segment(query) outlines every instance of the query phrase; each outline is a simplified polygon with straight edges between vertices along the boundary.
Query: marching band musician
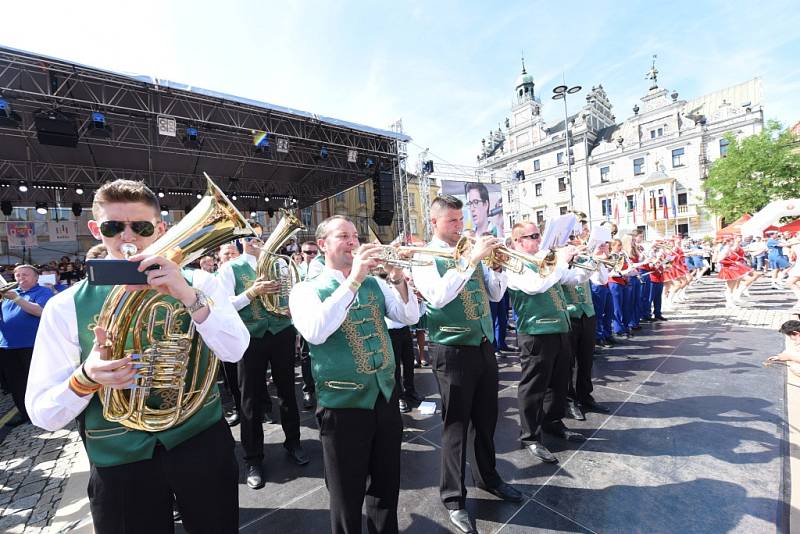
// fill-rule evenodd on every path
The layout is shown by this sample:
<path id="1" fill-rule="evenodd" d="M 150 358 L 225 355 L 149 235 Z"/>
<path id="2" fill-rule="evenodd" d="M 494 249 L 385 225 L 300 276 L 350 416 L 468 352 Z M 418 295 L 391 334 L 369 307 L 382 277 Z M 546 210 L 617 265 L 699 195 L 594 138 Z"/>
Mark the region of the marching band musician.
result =
<path id="1" fill-rule="evenodd" d="M 263 416 L 266 399 L 265 377 L 268 364 L 272 366 L 272 376 L 280 401 L 280 419 L 285 438 L 284 447 L 290 459 L 298 466 L 310 463 L 300 443 L 299 413 L 294 386 L 294 358 L 295 332 L 290 318 L 269 313 L 262 302 L 260 296 L 280 291 L 280 281 L 258 279 L 256 272 L 257 263 L 263 241 L 258 237 L 247 237 L 242 239 L 243 253 L 237 258 L 225 263 L 220 267 L 218 277 L 231 302 L 250 332 L 250 343 L 239 365 L 238 376 L 241 393 L 241 441 L 247 466 L 247 485 L 252 489 L 259 489 L 266 485 L 263 468 L 264 448 Z M 254 220 L 250 225 L 261 236 L 262 227 Z"/>
<path id="2" fill-rule="evenodd" d="M 107 341 L 119 332 L 107 332 L 96 325 L 106 297 L 114 286 L 90 285 L 84 280 L 53 297 L 43 311 L 40 330 L 34 348 L 26 404 L 33 423 L 50 431 L 62 428 L 77 418 L 91 466 L 88 494 L 95 532 L 115 534 L 122 532 L 173 533 L 173 494 L 177 500 L 186 531 L 204 533 L 238 533 L 238 469 L 234 452 L 234 441 L 224 420 L 218 391 L 213 391 L 201 409 L 181 424 L 159 432 L 140 431 L 106 420 L 97 394 L 101 387 L 129 390 L 134 385 L 138 367 L 136 354 L 113 360 L 107 358 Z M 200 338 L 221 361 L 236 361 L 241 358 L 250 336 L 213 275 L 200 270 L 184 270 L 163 256 L 139 255 L 130 260 L 141 261 L 139 272 L 156 265 L 147 274 L 149 288 L 184 305 L 192 320 L 177 322 L 176 329 L 187 332 L 191 322 Z M 141 182 L 118 180 L 102 185 L 95 194 L 89 228 L 94 237 L 102 241 L 112 258 L 124 259 L 123 246 L 135 245 L 140 251 L 157 240 L 165 232 L 157 196 Z M 147 400 L 164 403 L 165 398 L 156 389 Z"/>
<path id="3" fill-rule="evenodd" d="M 608 285 L 609 274 L 607 269 L 603 269 L 591 274 L 590 278 L 593 304 L 597 318 L 596 335 L 596 343 L 601 346 L 608 347 L 616 343 L 613 337 L 611 324 L 613 313 L 613 309 L 610 292 Z M 598 245 L 595 254 L 598 259 L 608 259 L 608 242 L 603 242 Z"/>
<path id="4" fill-rule="evenodd" d="M 567 429 L 561 420 L 565 413 L 571 354 L 569 334 L 570 328 L 570 316 L 561 282 L 575 253 L 574 247 L 562 247 L 557 254 L 557 263 L 550 274 L 541 273 L 539 266 L 526 263 L 526 269 L 521 273 L 508 272 L 508 284 L 513 306 L 518 316 L 517 326 L 518 344 L 520 351 L 521 374 L 518 391 L 522 443 L 532 455 L 548 463 L 557 463 L 558 459 L 543 445 L 542 432 L 547 431 L 568 439 L 579 440 L 581 435 Z M 538 253 L 542 234 L 534 223 L 516 223 L 512 229 L 512 237 L 515 249 L 530 256 Z"/>
<path id="5" fill-rule="evenodd" d="M 493 330 L 488 301 L 499 301 L 506 289 L 506 274 L 488 268 L 481 262 L 500 244 L 491 236 L 476 237 L 469 258 L 463 258 L 470 263 L 463 271 L 456 270 L 452 260 L 438 258 L 430 265 L 412 267 L 415 286 L 427 302 L 427 322 L 430 344 L 429 355 L 442 400 L 443 431 L 442 436 L 440 496 L 449 513 L 451 523 L 463 532 L 474 532 L 474 526 L 466 509 L 465 464 L 468 449 L 473 454 L 470 463 L 476 484 L 500 498 L 512 502 L 522 502 L 523 495 L 500 478 L 495 465 L 494 435 L 498 416 L 498 368 L 493 346 Z M 455 197 L 444 195 L 435 197 L 431 205 L 430 220 L 435 234 L 429 247 L 444 250 L 452 249 L 460 239 L 463 228 L 462 202 Z M 468 447 L 468 438 L 474 447 Z"/>
<path id="6" fill-rule="evenodd" d="M 642 320 L 650 323 L 654 320 L 663 321 L 667 320 L 662 314 L 661 310 L 662 296 L 664 284 L 664 250 L 656 243 L 651 250 L 649 258 L 649 262 L 642 266 L 643 271 L 649 273 L 647 278 L 649 289 L 648 293 L 643 301 Z"/>
<path id="7" fill-rule="evenodd" d="M 395 381 L 395 360 L 384 317 L 409 325 L 419 321 L 419 308 L 415 298 L 409 298 L 409 290 L 401 269 L 391 268 L 388 273 L 389 286 L 381 287 L 369 272 L 380 264 L 375 256 L 381 245 L 367 244 L 360 246 L 356 227 L 348 217 L 335 215 L 320 223 L 316 231 L 317 244 L 326 257 L 320 273 L 296 285 L 291 292 L 289 304 L 297 330 L 309 344 L 317 396 L 317 418 L 323 450 L 325 477 L 330 496 L 331 531 L 335 533 L 360 533 L 362 529 L 362 506 L 365 501 L 369 532 L 398 533 L 397 508 L 399 495 L 402 424 Z"/>

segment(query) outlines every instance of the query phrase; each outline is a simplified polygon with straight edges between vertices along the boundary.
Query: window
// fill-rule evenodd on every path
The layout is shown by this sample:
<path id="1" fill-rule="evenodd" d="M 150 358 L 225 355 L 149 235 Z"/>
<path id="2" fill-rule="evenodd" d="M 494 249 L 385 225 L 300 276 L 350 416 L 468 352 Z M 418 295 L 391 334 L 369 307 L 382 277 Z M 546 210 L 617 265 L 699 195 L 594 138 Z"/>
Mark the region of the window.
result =
<path id="1" fill-rule="evenodd" d="M 557 155 L 557 164 L 563 164 L 564 160 L 564 152 L 558 152 Z"/>
<path id="2" fill-rule="evenodd" d="M 559 207 L 559 211 L 560 215 L 565 215 L 567 212 L 567 206 L 565 205 L 566 206 L 561 206 Z"/>
<path id="3" fill-rule="evenodd" d="M 535 187 L 535 196 L 537 197 L 541 197 L 542 195 L 542 183 L 536 183 L 534 187 Z"/>
<path id="4" fill-rule="evenodd" d="M 529 221 L 530 215 L 529 213 L 526 213 L 522 215 L 522 220 L 525 221 Z"/>
<path id="5" fill-rule="evenodd" d="M 535 171 L 539 171 L 540 169 L 540 160 L 537 159 L 533 161 L 533 170 Z"/>
<path id="6" fill-rule="evenodd" d="M 414 209 L 416 208 L 416 195 L 412 193 L 408 194 L 409 208 Z"/>
<path id="7" fill-rule="evenodd" d="M 722 138 L 724 139 L 720 139 L 719 143 L 720 157 L 726 157 L 728 153 L 728 149 L 730 143 L 728 139 Z"/>
<path id="8" fill-rule="evenodd" d="M 358 189 L 358 196 L 359 202 L 363 205 L 365 205 L 367 201 L 367 197 L 366 188 L 364 185 L 359 185 L 357 189 Z"/>
<path id="9" fill-rule="evenodd" d="M 612 203 L 610 198 L 606 198 L 608 199 L 602 199 L 601 201 L 602 211 L 602 215 L 605 217 L 609 217 L 613 215 L 612 210 Z"/>
<path id="10" fill-rule="evenodd" d="M 644 173 L 644 158 L 637 158 L 633 160 L 633 165 L 634 175 L 643 175 Z"/>
<path id="11" fill-rule="evenodd" d="M 508 201 L 511 202 L 513 201 L 512 195 L 512 191 L 510 188 L 508 191 Z"/>
<path id="12" fill-rule="evenodd" d="M 688 201 L 688 197 L 687 193 L 683 192 L 684 193 L 678 193 L 677 196 L 677 203 L 679 206 L 683 206 L 687 205 Z"/>
<path id="13" fill-rule="evenodd" d="M 600 172 L 600 181 L 601 183 L 605 183 L 609 182 L 609 177 L 610 167 L 606 166 L 605 167 L 601 167 Z"/>
<path id="14" fill-rule="evenodd" d="M 658 128 L 650 131 L 650 137 L 651 139 L 655 139 L 663 136 L 663 128 Z"/>
<path id="15" fill-rule="evenodd" d="M 558 180 L 558 192 L 562 192 L 566 191 L 567 187 L 566 181 L 566 177 L 560 177 Z"/>
<path id="16" fill-rule="evenodd" d="M 302 208 L 300 213 L 302 222 L 307 229 L 312 227 L 312 207 L 305 207 L 307 208 Z"/>
<path id="17" fill-rule="evenodd" d="M 658 189 L 658 207 L 660 208 L 664 206 L 664 201 L 665 203 L 666 198 L 664 195 L 664 190 L 662 189 Z"/>
<path id="18" fill-rule="evenodd" d="M 672 167 L 679 167 L 683 166 L 683 157 L 685 152 L 684 148 L 680 148 L 672 150 Z"/>
<path id="19" fill-rule="evenodd" d="M 416 235 L 417 233 L 417 221 L 415 217 L 411 217 L 409 221 L 410 225 L 410 231 L 412 235 Z"/>
<path id="20" fill-rule="evenodd" d="M 677 227 L 677 233 L 681 234 L 682 235 L 688 235 L 689 233 L 689 225 L 687 224 L 678 224 Z"/>
<path id="21" fill-rule="evenodd" d="M 536 213 L 536 220 L 537 224 L 542 224 L 540 223 L 544 222 L 544 211 L 542 210 L 538 210 Z"/>
<path id="22" fill-rule="evenodd" d="M 634 210 L 634 195 L 627 195 L 626 199 L 627 211 L 629 212 L 633 212 Z"/>

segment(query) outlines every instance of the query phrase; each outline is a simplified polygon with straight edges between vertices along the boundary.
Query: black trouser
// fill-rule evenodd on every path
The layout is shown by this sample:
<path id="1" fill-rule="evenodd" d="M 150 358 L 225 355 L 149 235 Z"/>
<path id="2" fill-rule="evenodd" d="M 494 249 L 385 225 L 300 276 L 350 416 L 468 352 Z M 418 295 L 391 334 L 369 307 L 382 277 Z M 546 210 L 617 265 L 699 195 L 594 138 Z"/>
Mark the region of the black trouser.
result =
<path id="1" fill-rule="evenodd" d="M 311 361 L 308 342 L 301 336 L 300 339 L 300 356 L 302 380 L 303 381 L 302 390 L 305 393 L 315 393 L 315 386 L 311 368 Z"/>
<path id="2" fill-rule="evenodd" d="M 294 386 L 294 350 L 295 332 L 293 328 L 286 328 L 276 334 L 265 333 L 261 338 L 251 337 L 250 343 L 239 365 L 239 381 L 242 393 L 240 418 L 241 424 L 241 441 L 248 465 L 260 464 L 264 456 L 263 448 L 264 440 L 262 417 L 264 412 L 265 394 L 265 374 L 268 363 L 272 365 L 272 376 L 280 401 L 280 411 L 281 423 L 285 437 L 284 447 L 291 448 L 300 441 L 299 416 Z"/>
<path id="3" fill-rule="evenodd" d="M 169 451 L 157 444 L 152 459 L 111 467 L 91 466 L 88 492 L 94 528 L 97 534 L 141 533 L 156 534 L 170 534 L 174 532 L 173 513 L 173 496 L 182 515 L 184 528 L 187 532 L 216 534 L 237 533 L 239 525 L 238 490 L 238 468 L 234 451 L 235 443 L 223 419 Z"/>
<path id="4" fill-rule="evenodd" d="M 583 402 L 592 399 L 591 394 L 593 390 L 592 379 L 593 354 L 596 341 L 596 316 L 589 317 L 584 314 L 579 319 L 571 318 L 572 329 L 570 337 L 572 353 L 568 391 L 568 398 L 573 401 Z"/>
<path id="5" fill-rule="evenodd" d="M 465 466 L 468 448 L 470 452 L 470 464 L 475 482 L 479 487 L 490 488 L 498 486 L 502 481 L 496 470 L 495 461 L 494 435 L 498 416 L 498 370 L 493 346 L 485 337 L 480 346 L 449 346 L 432 343 L 429 351 L 431 364 L 442 400 L 442 416 L 443 420 L 441 462 L 440 496 L 446 507 L 452 510 L 464 508 L 466 499 Z M 472 448 L 467 447 L 469 442 L 473 444 Z"/>
<path id="6" fill-rule="evenodd" d="M 25 420 L 29 419 L 27 413 L 25 406 L 25 395 L 28 379 L 28 375 L 32 357 L 33 347 L 29 348 L 0 349 L 0 368 L 5 377 L 14 403 L 18 410 L 20 415 Z"/>
<path id="7" fill-rule="evenodd" d="M 330 496 L 331 533 L 361 534 L 362 530 L 362 505 L 366 502 L 367 528 L 370 533 L 392 534 L 398 532 L 397 513 L 400 479 L 400 456 L 402 433 L 402 422 L 398 407 L 398 397 L 396 391 L 388 402 L 380 393 L 373 410 L 319 407 L 316 413 L 323 452 L 325 479 Z"/>
<path id="8" fill-rule="evenodd" d="M 521 375 L 518 390 L 518 402 L 520 414 L 521 440 L 527 444 L 533 441 L 542 441 L 542 426 L 559 425 L 564 415 L 569 376 L 570 350 L 569 334 L 565 333 L 530 335 L 518 332 L 518 342 L 520 350 Z"/>
<path id="9" fill-rule="evenodd" d="M 395 371 L 395 380 L 397 385 L 398 391 L 402 396 L 409 393 L 415 392 L 414 379 L 414 363 L 413 342 L 410 327 L 407 326 L 399 329 L 389 329 L 390 336 L 395 357 L 396 368 Z M 402 383 L 401 380 L 401 366 L 402 368 Z"/>
<path id="10" fill-rule="evenodd" d="M 227 392 L 230 396 L 237 412 L 241 412 L 241 393 L 239 388 L 238 375 L 238 363 L 234 362 L 221 362 L 221 367 L 220 369 Z M 229 402 L 227 398 L 225 402 Z"/>

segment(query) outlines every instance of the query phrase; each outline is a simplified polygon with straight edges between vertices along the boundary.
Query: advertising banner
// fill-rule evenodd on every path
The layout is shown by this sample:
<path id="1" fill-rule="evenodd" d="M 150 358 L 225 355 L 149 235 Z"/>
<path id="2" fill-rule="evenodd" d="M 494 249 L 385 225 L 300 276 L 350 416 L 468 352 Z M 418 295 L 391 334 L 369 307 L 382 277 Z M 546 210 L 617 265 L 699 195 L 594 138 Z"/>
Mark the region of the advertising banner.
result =
<path id="1" fill-rule="evenodd" d="M 38 243 L 35 228 L 35 222 L 6 222 L 7 229 L 8 245 L 9 249 L 19 249 L 36 247 Z"/>
<path id="2" fill-rule="evenodd" d="M 464 204 L 464 229 L 475 231 L 476 237 L 488 232 L 497 237 L 503 237 L 505 233 L 503 225 L 503 204 L 501 184 L 490 184 L 475 182 L 469 182 L 441 180 L 441 194 L 450 195 L 460 199 Z"/>

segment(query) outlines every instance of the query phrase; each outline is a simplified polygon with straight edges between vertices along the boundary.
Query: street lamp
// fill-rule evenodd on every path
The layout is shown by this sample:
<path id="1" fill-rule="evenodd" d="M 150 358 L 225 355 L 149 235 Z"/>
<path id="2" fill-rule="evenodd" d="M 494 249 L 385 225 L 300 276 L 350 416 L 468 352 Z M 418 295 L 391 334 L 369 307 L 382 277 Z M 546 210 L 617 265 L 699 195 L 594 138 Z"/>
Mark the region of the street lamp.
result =
<path id="1" fill-rule="evenodd" d="M 565 118 L 564 122 L 565 136 L 565 149 L 567 160 L 567 175 L 569 183 L 570 197 L 570 210 L 574 209 L 574 199 L 571 169 L 571 162 L 570 137 L 568 125 L 567 100 L 567 95 L 577 93 L 583 88 L 578 85 L 571 87 L 564 85 L 559 85 L 553 89 L 553 94 L 552 99 L 557 100 L 563 100 L 564 104 L 564 110 Z"/>

